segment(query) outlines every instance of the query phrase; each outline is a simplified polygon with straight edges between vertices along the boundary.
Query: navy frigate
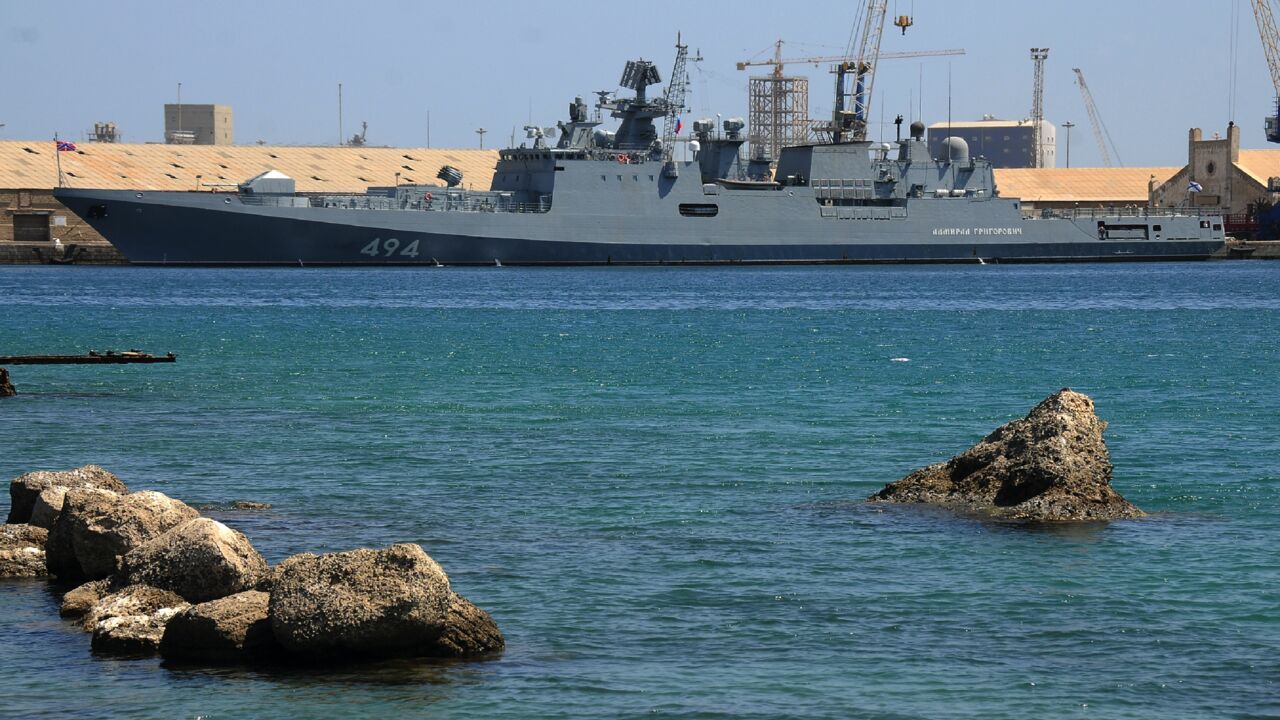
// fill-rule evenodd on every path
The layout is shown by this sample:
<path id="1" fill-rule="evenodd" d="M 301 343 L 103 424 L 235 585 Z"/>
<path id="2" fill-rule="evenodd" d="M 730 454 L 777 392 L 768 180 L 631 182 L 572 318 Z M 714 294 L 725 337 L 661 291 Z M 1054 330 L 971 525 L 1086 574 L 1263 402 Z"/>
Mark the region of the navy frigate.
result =
<path id="1" fill-rule="evenodd" d="M 920 121 L 893 144 L 864 141 L 866 119 L 845 109 L 848 65 L 837 66 L 836 109 L 819 142 L 783 148 L 776 160 L 743 158 L 744 124 L 740 119 L 696 121 L 685 147 L 676 152 L 687 81 L 685 46 L 678 44 L 676 65 L 663 96 L 649 98 L 648 89 L 662 81 L 654 63 L 642 60 L 627 62 L 620 84 L 632 97 L 600 92 L 593 113 L 579 96 L 569 106 L 568 118 L 554 128 L 526 127 L 530 142 L 500 152 L 489 190 L 468 190 L 458 169 L 445 165 L 437 174 L 442 183 L 371 187 L 363 194 L 298 194 L 291 178 L 269 170 L 229 191 L 155 192 L 58 188 L 54 195 L 136 264 L 213 265 L 511 265 L 998 262 L 1204 259 L 1224 245 L 1222 217 L 1192 208 L 1029 210 L 1017 199 L 999 195 L 990 161 L 972 155 L 962 137 L 947 138 L 940 158 L 931 156 Z M 605 114 L 618 121 L 614 130 L 603 129 Z"/>

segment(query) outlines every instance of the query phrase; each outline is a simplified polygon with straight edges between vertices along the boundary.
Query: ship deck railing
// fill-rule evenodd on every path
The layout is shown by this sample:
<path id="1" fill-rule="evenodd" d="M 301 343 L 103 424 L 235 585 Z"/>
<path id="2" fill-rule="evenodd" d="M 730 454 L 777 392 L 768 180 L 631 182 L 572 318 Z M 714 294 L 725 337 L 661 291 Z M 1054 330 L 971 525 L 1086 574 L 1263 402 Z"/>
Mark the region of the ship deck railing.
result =
<path id="1" fill-rule="evenodd" d="M 1046 218 L 1086 219 L 1124 217 L 1143 218 L 1188 217 L 1220 217 L 1222 211 L 1212 208 L 1176 207 L 1121 206 L 1112 207 L 1055 209 L 1048 208 L 1040 210 L 1039 217 Z"/>
<path id="2" fill-rule="evenodd" d="M 326 208 L 333 209 L 430 212 L 442 211 L 455 212 L 537 214 L 548 212 L 551 208 L 550 197 L 542 202 L 516 202 L 488 195 L 462 195 L 441 192 L 428 199 L 425 195 L 412 199 L 371 195 L 270 196 L 239 195 L 241 203 L 249 206 Z M 299 203 L 305 199 L 305 206 Z"/>

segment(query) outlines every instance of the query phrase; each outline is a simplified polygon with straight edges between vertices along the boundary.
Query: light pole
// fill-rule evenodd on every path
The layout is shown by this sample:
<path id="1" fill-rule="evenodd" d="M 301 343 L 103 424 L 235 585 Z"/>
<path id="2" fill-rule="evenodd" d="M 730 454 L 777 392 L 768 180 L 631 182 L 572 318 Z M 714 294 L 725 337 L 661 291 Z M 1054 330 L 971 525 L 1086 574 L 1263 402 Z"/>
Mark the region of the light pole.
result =
<path id="1" fill-rule="evenodd" d="M 489 131 L 482 127 L 475 130 L 475 131 L 479 136 L 479 145 L 480 149 L 484 148 L 483 142 L 484 134 Z"/>
<path id="2" fill-rule="evenodd" d="M 1071 129 L 1076 125 L 1068 120 L 1061 125 L 1067 130 L 1066 149 L 1066 167 L 1070 169 L 1070 143 Z"/>

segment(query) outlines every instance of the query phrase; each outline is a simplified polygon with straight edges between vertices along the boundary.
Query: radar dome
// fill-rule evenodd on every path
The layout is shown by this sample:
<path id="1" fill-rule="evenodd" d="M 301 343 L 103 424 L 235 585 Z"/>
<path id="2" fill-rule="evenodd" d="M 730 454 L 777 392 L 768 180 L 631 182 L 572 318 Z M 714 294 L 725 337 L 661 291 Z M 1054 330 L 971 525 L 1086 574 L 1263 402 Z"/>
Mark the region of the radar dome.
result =
<path id="1" fill-rule="evenodd" d="M 912 138 L 918 140 L 923 138 L 925 131 L 925 126 L 922 121 L 916 120 L 910 126 L 910 133 Z"/>
<path id="2" fill-rule="evenodd" d="M 967 163 L 969 159 L 969 148 L 967 143 L 962 137 L 947 137 L 944 143 L 945 158 L 948 162 L 955 163 Z"/>

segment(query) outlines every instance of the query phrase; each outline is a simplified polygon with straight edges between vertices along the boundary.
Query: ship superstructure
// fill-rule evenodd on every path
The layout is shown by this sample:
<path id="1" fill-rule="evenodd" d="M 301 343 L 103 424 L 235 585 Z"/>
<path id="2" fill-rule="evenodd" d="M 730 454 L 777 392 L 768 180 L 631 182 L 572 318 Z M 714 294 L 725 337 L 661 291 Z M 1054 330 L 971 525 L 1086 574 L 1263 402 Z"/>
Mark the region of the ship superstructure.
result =
<path id="1" fill-rule="evenodd" d="M 593 113 L 580 96 L 569 104 L 568 117 L 553 128 L 526 127 L 527 143 L 501 151 L 489 190 L 468 189 L 459 170 L 445 165 L 437 174 L 442 184 L 372 187 L 362 194 L 299 195 L 289 178 L 269 171 L 228 192 L 147 192 L 60 188 L 54 194 L 136 263 L 231 265 L 274 264 L 395 264 L 470 265 L 734 263 L 971 262 L 1205 258 L 1225 241 L 1221 217 L 1184 209 L 1091 210 L 1027 213 L 1017 199 L 1000 197 L 989 161 L 972 156 L 963 138 L 948 138 L 939 157 L 930 156 L 922 122 L 911 123 L 908 136 L 891 143 L 870 143 L 841 127 L 844 77 L 839 75 L 837 108 L 828 141 L 783 148 L 773 169 L 766 160 L 744 160 L 744 123 L 736 118 L 696 121 L 682 147 L 675 131 L 684 110 L 683 71 L 686 48 L 679 43 L 673 81 L 662 96 L 650 97 L 649 89 L 662 81 L 656 65 L 643 59 L 627 62 L 621 83 L 633 96 L 599 92 Z M 605 115 L 618 123 L 606 131 Z"/>

